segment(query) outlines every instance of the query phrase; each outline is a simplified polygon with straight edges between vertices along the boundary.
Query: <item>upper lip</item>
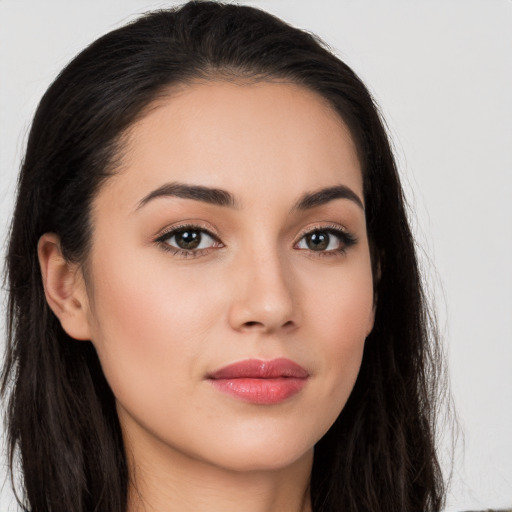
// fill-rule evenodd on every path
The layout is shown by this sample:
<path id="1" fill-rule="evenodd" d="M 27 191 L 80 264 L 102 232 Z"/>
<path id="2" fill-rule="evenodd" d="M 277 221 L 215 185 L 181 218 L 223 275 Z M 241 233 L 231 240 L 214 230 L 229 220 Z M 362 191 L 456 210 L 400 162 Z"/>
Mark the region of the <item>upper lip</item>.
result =
<path id="1" fill-rule="evenodd" d="M 233 363 L 228 365 L 208 374 L 208 378 L 213 379 L 225 379 L 248 378 L 262 379 L 283 378 L 306 378 L 310 375 L 305 369 L 298 364 L 286 358 L 279 358 L 277 359 L 269 360 L 249 359 Z"/>

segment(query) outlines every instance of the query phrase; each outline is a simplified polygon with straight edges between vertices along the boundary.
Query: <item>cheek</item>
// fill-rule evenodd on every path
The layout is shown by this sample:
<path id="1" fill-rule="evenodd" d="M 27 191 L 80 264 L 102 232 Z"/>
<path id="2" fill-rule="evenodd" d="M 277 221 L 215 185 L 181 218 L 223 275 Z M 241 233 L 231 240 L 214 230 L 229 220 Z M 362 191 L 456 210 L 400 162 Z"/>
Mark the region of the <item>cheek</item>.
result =
<path id="1" fill-rule="evenodd" d="M 169 394 L 185 396 L 191 392 L 186 384 L 201 373 L 201 352 L 205 345 L 205 339 L 217 318 L 215 301 L 210 300 L 198 301 L 197 297 L 205 297 L 201 284 L 191 276 L 169 272 L 168 267 L 146 261 L 143 265 L 136 259 L 105 254 L 95 267 L 94 310 L 92 316 L 93 340 L 106 377 L 117 399 L 121 401 L 147 400 L 149 396 L 158 396 L 164 387 Z"/>
<path id="2" fill-rule="evenodd" d="M 319 370 L 325 377 L 325 395 L 332 399 L 339 414 L 351 391 L 359 372 L 366 338 L 373 325 L 373 283 L 371 275 L 369 259 L 354 260 L 354 265 L 342 267 L 328 279 L 317 275 L 317 284 L 321 283 L 323 287 L 315 286 L 310 282 L 308 288 L 306 309 L 310 319 L 311 337 L 317 340 L 317 350 L 321 357 Z"/>

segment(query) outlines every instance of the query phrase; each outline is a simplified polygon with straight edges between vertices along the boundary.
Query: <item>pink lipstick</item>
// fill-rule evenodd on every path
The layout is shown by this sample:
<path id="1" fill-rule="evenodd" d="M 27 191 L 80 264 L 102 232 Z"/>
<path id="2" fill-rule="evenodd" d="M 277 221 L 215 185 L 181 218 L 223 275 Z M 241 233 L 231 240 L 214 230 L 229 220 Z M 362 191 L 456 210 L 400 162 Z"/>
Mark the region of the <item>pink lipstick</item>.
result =
<path id="1" fill-rule="evenodd" d="M 247 402 L 262 405 L 270 405 L 279 403 L 296 394 L 303 388 L 307 381 L 309 374 L 306 370 L 296 363 L 284 358 L 280 358 L 268 361 L 253 359 L 244 360 L 224 367 L 208 375 L 208 379 L 214 387 L 220 391 Z"/>

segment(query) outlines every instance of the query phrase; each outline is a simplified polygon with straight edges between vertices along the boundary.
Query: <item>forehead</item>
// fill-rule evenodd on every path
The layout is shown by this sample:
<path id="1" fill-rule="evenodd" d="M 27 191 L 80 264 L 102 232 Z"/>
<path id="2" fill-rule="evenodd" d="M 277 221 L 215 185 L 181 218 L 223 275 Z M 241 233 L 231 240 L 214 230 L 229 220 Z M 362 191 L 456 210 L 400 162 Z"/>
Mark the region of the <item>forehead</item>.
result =
<path id="1" fill-rule="evenodd" d="M 166 182 L 177 181 L 228 189 L 236 195 L 256 194 L 260 192 L 268 198 L 272 191 L 287 190 L 291 196 L 300 194 L 306 189 L 313 189 L 340 184 L 348 185 L 362 195 L 362 177 L 356 149 L 349 131 L 340 117 L 321 96 L 295 84 L 280 82 L 243 83 L 220 81 L 212 81 L 182 86 L 156 101 L 142 118 L 131 127 L 125 140 L 121 164 L 110 186 L 117 187 L 122 180 L 125 189 L 130 186 L 139 195 Z"/>

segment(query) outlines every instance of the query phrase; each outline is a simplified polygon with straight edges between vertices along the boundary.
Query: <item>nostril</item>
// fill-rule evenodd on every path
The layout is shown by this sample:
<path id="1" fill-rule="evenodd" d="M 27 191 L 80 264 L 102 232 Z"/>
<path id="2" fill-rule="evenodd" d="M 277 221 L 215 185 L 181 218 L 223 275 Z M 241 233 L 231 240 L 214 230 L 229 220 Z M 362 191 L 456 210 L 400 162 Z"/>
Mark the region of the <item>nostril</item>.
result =
<path id="1" fill-rule="evenodd" d="M 259 322 L 253 321 L 248 321 L 250 322 L 246 322 L 244 325 L 248 327 L 254 327 L 252 326 L 263 325 Z"/>
<path id="2" fill-rule="evenodd" d="M 254 321 L 248 321 L 243 324 L 244 329 L 245 328 L 253 328 L 257 327 L 264 328 L 265 326 L 266 325 L 262 322 Z M 294 326 L 294 322 L 292 321 L 287 321 L 281 326 L 286 329 Z"/>

